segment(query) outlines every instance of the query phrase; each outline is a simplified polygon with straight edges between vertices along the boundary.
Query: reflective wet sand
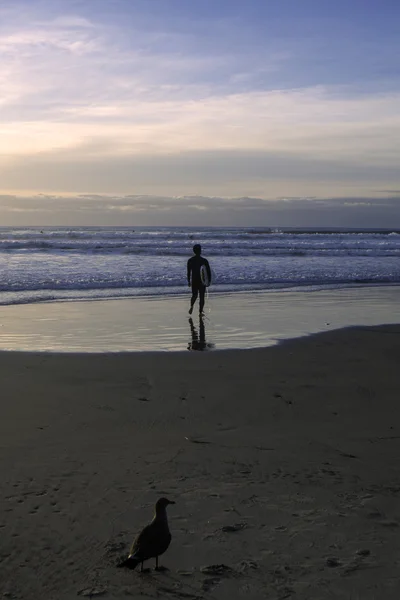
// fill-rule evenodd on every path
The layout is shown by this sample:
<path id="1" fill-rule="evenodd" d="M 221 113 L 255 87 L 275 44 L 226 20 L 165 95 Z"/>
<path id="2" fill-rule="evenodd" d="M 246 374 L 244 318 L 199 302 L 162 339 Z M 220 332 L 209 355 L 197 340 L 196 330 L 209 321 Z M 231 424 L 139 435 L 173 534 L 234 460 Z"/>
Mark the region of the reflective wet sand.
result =
<path id="1" fill-rule="evenodd" d="M 218 295 L 210 293 L 202 321 L 195 308 L 191 322 L 188 314 L 189 296 L 162 299 L 146 298 L 83 302 L 60 302 L 0 307 L 0 350 L 83 352 L 155 351 L 159 350 L 172 351 L 233 349 L 271 346 L 281 340 L 354 325 L 376 325 L 400 322 L 400 288 L 387 286 L 317 291 L 257 292 L 241 294 Z"/>

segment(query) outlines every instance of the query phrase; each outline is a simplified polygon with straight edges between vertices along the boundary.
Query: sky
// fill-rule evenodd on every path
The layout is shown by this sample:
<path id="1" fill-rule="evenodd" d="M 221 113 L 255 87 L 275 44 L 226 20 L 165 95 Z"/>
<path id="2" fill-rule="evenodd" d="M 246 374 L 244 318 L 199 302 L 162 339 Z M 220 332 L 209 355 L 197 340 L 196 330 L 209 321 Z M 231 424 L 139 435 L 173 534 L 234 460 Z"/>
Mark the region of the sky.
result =
<path id="1" fill-rule="evenodd" d="M 0 225 L 248 225 L 400 227 L 400 2 L 394 0 L 126 0 L 0 0 Z"/>

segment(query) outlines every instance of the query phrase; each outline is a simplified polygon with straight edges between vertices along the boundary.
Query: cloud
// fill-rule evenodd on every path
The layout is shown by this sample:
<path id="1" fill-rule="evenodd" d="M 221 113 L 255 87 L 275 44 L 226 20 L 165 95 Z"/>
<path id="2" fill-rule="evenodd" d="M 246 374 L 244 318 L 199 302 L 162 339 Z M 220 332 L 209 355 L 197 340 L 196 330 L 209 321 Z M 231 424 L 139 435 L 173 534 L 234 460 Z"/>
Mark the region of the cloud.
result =
<path id="1" fill-rule="evenodd" d="M 35 162 L 47 172 L 57 161 L 65 164 L 65 174 L 70 172 L 69 164 L 80 163 L 77 173 L 86 167 L 93 172 L 91 189 L 98 191 L 109 191 L 96 188 L 97 171 L 104 169 L 104 156 L 109 160 L 109 181 L 114 183 L 114 191 L 130 191 L 119 186 L 113 173 L 119 160 L 120 169 L 145 162 L 151 167 L 149 157 L 153 156 L 153 171 L 160 167 L 160 156 L 176 170 L 185 165 L 197 173 L 197 181 L 204 179 L 205 171 L 213 179 L 212 171 L 231 176 L 235 168 L 258 177 L 263 169 L 265 176 L 276 178 L 268 165 L 278 163 L 288 170 L 287 177 L 293 179 L 292 173 L 307 162 L 314 162 L 315 169 L 303 171 L 311 179 L 319 180 L 340 165 L 339 171 L 344 174 L 352 169 L 356 181 L 358 171 L 371 181 L 370 173 L 380 171 L 384 173 L 397 168 L 400 151 L 400 119 L 397 108 L 400 103 L 400 95 L 364 97 L 358 100 L 332 96 L 328 90 L 317 88 L 282 92 L 238 94 L 190 101 L 185 99 L 144 101 L 139 98 L 130 102 L 123 101 L 89 103 L 71 106 L 57 106 L 54 100 L 46 118 L 26 122 L 10 121 L 1 125 L 0 162 L 20 164 L 21 160 Z M 3 178 L 3 189 L 16 189 L 10 179 L 6 167 Z M 24 170 L 25 189 L 32 189 L 28 169 Z M 83 191 L 77 175 L 74 191 Z M 60 181 L 66 178 L 58 165 Z M 399 178 L 395 176 L 389 183 L 399 183 Z M 181 172 L 183 187 L 187 175 Z M 198 158 L 196 166 L 190 164 L 193 158 Z M 206 153 L 216 163 L 211 165 Z M 237 156 L 243 161 L 238 166 Z M 264 164 L 259 167 L 261 155 Z"/>
<path id="2" fill-rule="evenodd" d="M 315 55 L 329 31 L 310 33 L 313 21 L 307 20 L 307 35 L 294 22 L 295 38 L 287 28 L 285 36 L 261 36 L 261 29 L 252 21 L 241 28 L 239 16 L 195 20 L 187 9 L 184 17 L 165 11 L 157 15 L 146 9 L 147 3 L 118 3 L 118 10 L 109 11 L 109 3 L 98 1 L 96 11 L 88 9 L 85 2 L 41 2 L 3 3 L 0 22 L 0 49 L 5 58 L 0 65 L 0 154 L 1 184 L 3 192 L 106 193 L 186 194 L 262 196 L 268 198 L 297 196 L 370 196 L 380 187 L 399 189 L 398 157 L 400 153 L 400 92 L 398 79 L 378 88 L 368 81 L 347 85 L 310 82 L 307 67 L 319 61 L 324 68 L 332 51 Z M 346 50 L 351 41 L 349 24 Z"/>
<path id="3" fill-rule="evenodd" d="M 116 194 L 179 195 L 216 195 L 228 197 L 254 195 L 269 199 L 296 196 L 346 196 L 353 195 L 380 196 L 374 191 L 382 185 L 397 187 L 399 175 L 397 164 L 364 164 L 360 161 L 343 158 L 327 160 L 316 156 L 303 156 L 289 152 L 231 150 L 167 153 L 147 153 L 122 156 L 118 153 L 119 143 L 103 140 L 101 145 L 87 146 L 82 153 L 72 151 L 68 148 L 41 153 L 33 157 L 21 157 L 2 167 L 3 181 L 8 181 L 8 190 L 22 194 L 24 189 L 21 185 L 21 172 L 23 172 L 25 190 L 31 192 L 38 189 L 48 193 L 81 193 Z"/>
<path id="4" fill-rule="evenodd" d="M 113 195 L 87 195 L 64 197 L 53 195 L 40 195 L 19 197 L 10 195 L 0 196 L 0 212 L 3 224 L 20 225 L 57 225 L 61 223 L 67 225 L 115 225 L 138 226 L 142 225 L 197 226 L 253 226 L 364 227 L 377 228 L 381 227 L 400 228 L 400 196 L 387 199 L 348 197 L 349 198 L 310 198 L 304 197 L 268 200 L 248 197 L 229 198 L 198 196 L 184 196 L 180 197 L 132 195 L 119 196 Z"/>

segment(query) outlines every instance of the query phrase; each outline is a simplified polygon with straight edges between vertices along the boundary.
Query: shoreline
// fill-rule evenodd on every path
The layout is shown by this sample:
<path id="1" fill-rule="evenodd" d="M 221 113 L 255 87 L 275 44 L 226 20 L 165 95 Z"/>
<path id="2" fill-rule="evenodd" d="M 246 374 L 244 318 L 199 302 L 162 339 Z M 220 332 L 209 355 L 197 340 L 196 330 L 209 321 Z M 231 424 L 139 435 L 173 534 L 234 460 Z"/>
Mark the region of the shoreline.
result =
<path id="1" fill-rule="evenodd" d="M 375 286 L 371 287 L 356 287 L 337 290 L 303 291 L 276 291 L 219 295 L 212 295 L 206 300 L 205 317 L 199 320 L 196 308 L 192 317 L 188 316 L 189 295 L 166 298 L 143 298 L 64 302 L 28 304 L 0 307 L 0 350 L 19 351 L 76 352 L 102 353 L 106 352 L 197 351 L 268 347 L 284 339 L 291 339 L 329 330 L 334 330 L 352 326 L 390 324 L 400 321 L 400 286 Z"/>
<path id="2" fill-rule="evenodd" d="M 361 597 L 366 600 L 397 600 L 400 557 L 398 545 L 400 480 L 399 325 L 342 329 L 290 340 L 268 348 L 201 353 L 184 352 L 148 353 L 84 354 L 0 353 L 1 398 L 0 403 L 0 471 L 5 499 L 0 508 L 0 592 L 17 600 L 66 600 L 85 595 L 103 595 L 111 600 L 148 598 L 205 597 L 210 595 L 217 600 L 279 598 L 289 594 L 298 600 Z M 177 502 L 168 512 L 173 543 L 161 561 L 170 571 L 145 575 L 115 568 L 116 563 L 127 553 L 133 537 L 150 518 L 155 500 L 164 495 Z M 227 569 L 213 572 L 213 565 L 223 565 Z"/>
<path id="3" fill-rule="evenodd" d="M 348 290 L 377 289 L 400 289 L 400 283 L 396 282 L 379 282 L 367 281 L 363 282 L 314 284 L 298 285 L 288 285 L 272 287 L 262 287 L 262 283 L 257 286 L 244 289 L 240 289 L 237 285 L 229 284 L 225 286 L 214 284 L 209 288 L 212 296 L 218 297 L 245 296 L 257 294 L 294 293 L 309 293 L 330 292 L 337 293 Z M 99 302 L 104 302 L 126 300 L 166 301 L 187 298 L 188 292 L 186 286 L 179 286 L 179 291 L 171 293 L 161 293 L 157 294 L 146 291 L 152 288 L 145 288 L 145 293 L 130 293 L 112 296 L 91 296 L 71 297 L 67 296 L 58 298 L 32 299 L 26 301 L 22 301 L 5 303 L 0 303 L 0 308 L 23 306 L 35 306 L 45 304 Z M 11 292 L 1 292 L 0 294 L 8 294 Z M 87 290 L 89 293 L 96 290 Z M 70 290 L 63 290 L 68 293 Z M 137 292 L 138 288 L 133 288 Z M 130 288 L 121 288 L 123 290 Z"/>

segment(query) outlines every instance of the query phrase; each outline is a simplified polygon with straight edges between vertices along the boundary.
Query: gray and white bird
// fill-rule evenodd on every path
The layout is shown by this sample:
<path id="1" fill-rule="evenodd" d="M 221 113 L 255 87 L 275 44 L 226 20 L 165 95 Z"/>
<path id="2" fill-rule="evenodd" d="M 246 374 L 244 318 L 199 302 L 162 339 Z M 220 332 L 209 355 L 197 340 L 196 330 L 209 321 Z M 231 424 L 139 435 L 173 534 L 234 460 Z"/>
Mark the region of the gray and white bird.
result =
<path id="1" fill-rule="evenodd" d="M 158 562 L 158 557 L 165 553 L 169 546 L 171 541 L 171 534 L 169 528 L 166 507 L 170 504 L 176 503 L 163 497 L 157 501 L 155 508 L 155 513 L 152 520 L 138 535 L 133 542 L 127 559 L 117 565 L 119 567 L 124 567 L 134 570 L 138 564 L 141 563 L 141 571 L 143 571 L 143 565 L 144 561 L 154 558 L 156 559 L 156 570 L 160 569 Z"/>

